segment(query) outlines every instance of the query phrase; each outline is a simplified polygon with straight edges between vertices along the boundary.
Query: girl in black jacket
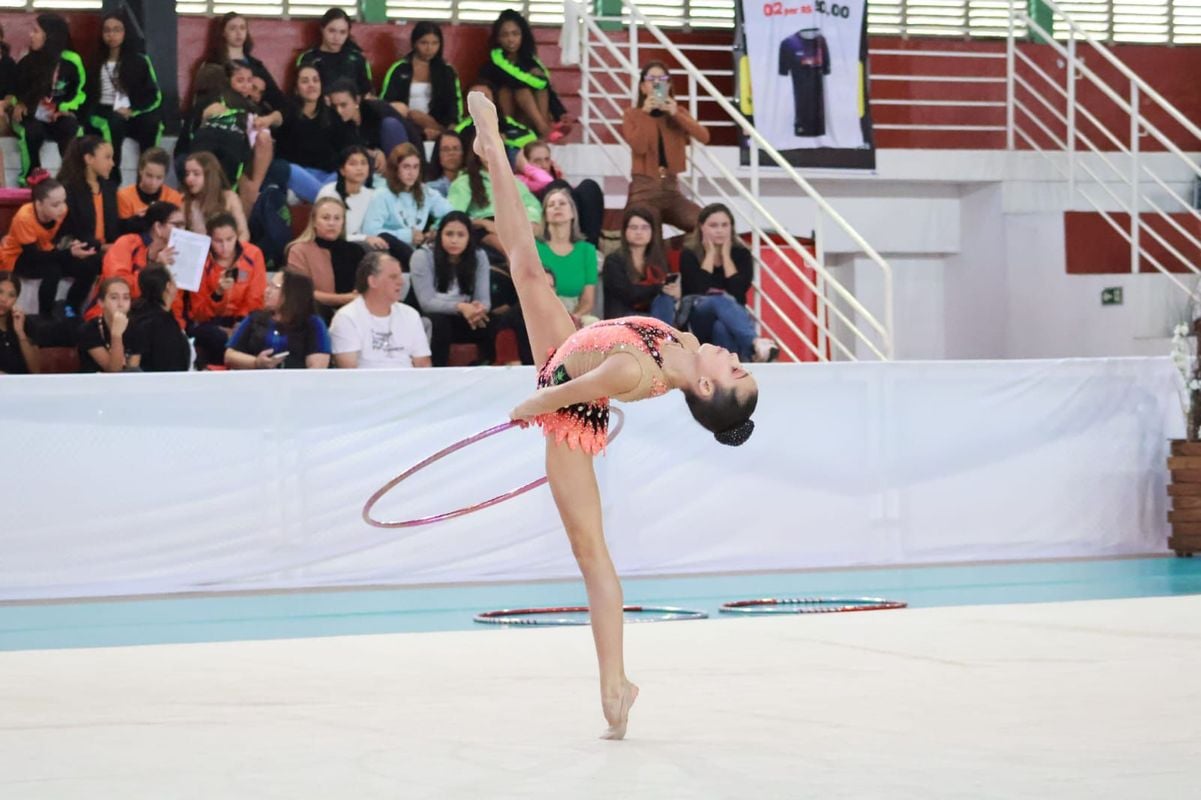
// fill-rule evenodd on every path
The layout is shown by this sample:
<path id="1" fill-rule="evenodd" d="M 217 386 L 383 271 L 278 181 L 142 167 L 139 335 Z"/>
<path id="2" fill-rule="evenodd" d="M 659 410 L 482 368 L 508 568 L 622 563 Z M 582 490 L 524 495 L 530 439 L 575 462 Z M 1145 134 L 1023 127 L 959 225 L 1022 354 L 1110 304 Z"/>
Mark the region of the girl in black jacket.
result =
<path id="1" fill-rule="evenodd" d="M 443 40 L 441 28 L 435 22 L 423 21 L 416 24 L 411 35 L 411 48 L 409 54 L 392 65 L 385 77 L 380 97 L 424 132 L 424 138 L 436 140 L 440 133 L 455 126 L 463 116 L 461 84 L 455 68 L 443 59 Z"/>
<path id="2" fill-rule="evenodd" d="M 539 138 L 554 142 L 560 141 L 569 130 L 564 107 L 550 82 L 550 72 L 537 55 L 534 37 L 528 22 L 521 14 L 512 9 L 502 11 L 491 28 L 489 61 L 480 69 L 479 79 L 495 87 L 497 103 L 504 115 L 514 117 L 532 127 Z"/>
<path id="3" fill-rule="evenodd" d="M 22 160 L 19 181 L 24 186 L 30 171 L 40 168 L 40 150 L 47 137 L 55 140 L 62 156 L 79 131 L 78 116 L 86 100 L 85 88 L 86 78 L 82 60 L 73 49 L 67 22 L 57 14 L 47 13 L 38 15 L 31 33 L 29 51 L 17 65 L 15 103 L 12 108 L 12 126 L 17 137 Z"/>
<path id="4" fill-rule="evenodd" d="M 73 284 L 67 298 L 67 305 L 76 310 L 81 309 L 88 293 L 101 269 L 103 257 L 110 244 L 121 235 L 116 193 L 117 183 L 109 179 L 113 169 L 113 147 L 95 134 L 78 138 L 69 147 L 57 178 L 66 191 L 67 215 L 59 232 L 60 242 L 73 240 L 85 243 L 95 250 L 95 254 L 76 265 Z"/>
<path id="5" fill-rule="evenodd" d="M 341 80 L 347 80 L 354 84 L 359 95 L 366 97 L 375 93 L 369 64 L 362 50 L 351 35 L 351 20 L 345 11 L 339 8 L 330 8 L 319 20 L 321 40 L 320 44 L 303 52 L 297 59 L 297 67 L 310 65 L 317 68 L 324 86 L 329 87 Z"/>
<path id="6" fill-rule="evenodd" d="M 272 75 L 261 61 L 252 55 L 253 43 L 246 18 L 237 12 L 228 12 L 214 20 L 210 30 L 208 51 L 202 63 L 210 63 L 225 66 L 231 62 L 248 67 L 255 78 L 263 82 L 263 104 L 273 110 L 281 110 L 287 105 L 287 98 Z"/>
<path id="7" fill-rule="evenodd" d="M 144 50 L 144 44 L 124 11 L 106 13 L 102 20 L 100 58 L 88 77 L 87 94 L 89 99 L 88 128 L 112 144 L 114 153 L 114 166 L 119 169 L 124 139 L 128 136 L 137 142 L 141 152 L 157 146 L 162 130 L 162 97 L 154 67 Z"/>

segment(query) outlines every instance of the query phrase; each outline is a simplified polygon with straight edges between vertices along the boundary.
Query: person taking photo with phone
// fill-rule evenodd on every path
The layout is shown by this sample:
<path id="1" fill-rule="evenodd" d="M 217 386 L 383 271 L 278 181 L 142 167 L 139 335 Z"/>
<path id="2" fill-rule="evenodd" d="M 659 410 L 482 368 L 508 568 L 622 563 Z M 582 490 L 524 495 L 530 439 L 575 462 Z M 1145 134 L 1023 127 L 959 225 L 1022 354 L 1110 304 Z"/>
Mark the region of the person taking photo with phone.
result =
<path id="1" fill-rule="evenodd" d="M 632 176 L 626 207 L 643 206 L 657 211 L 657 223 L 668 223 L 686 232 L 694 231 L 700 207 L 686 198 L 680 188 L 678 175 L 686 169 L 687 145 L 694 139 L 703 144 L 709 143 L 710 133 L 678 104 L 671 93 L 671 78 L 665 65 L 658 61 L 651 61 L 643 68 L 635 106 L 624 111 L 621 131 L 632 151 Z"/>

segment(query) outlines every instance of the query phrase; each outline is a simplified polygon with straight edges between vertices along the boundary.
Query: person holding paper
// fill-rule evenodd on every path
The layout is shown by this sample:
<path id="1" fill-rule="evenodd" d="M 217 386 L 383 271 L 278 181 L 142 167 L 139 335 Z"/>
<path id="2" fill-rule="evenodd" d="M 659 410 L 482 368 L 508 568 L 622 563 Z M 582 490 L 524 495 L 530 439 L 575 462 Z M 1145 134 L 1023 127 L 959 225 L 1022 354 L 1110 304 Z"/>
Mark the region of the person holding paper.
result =
<path id="1" fill-rule="evenodd" d="M 170 244 L 171 231 L 184 229 L 184 214 L 178 205 L 163 201 L 156 201 L 148 206 L 144 216 L 147 228 L 144 232 L 127 234 L 118 238 L 105 254 L 99 279 L 100 283 L 111 278 L 124 278 L 130 288 L 131 299 L 136 301 L 140 296 L 138 286 L 138 274 L 146 268 L 156 266 L 171 268 L 176 262 L 178 253 Z M 92 320 L 100 316 L 103 311 L 99 302 L 102 298 L 93 297 L 84 315 L 85 319 Z M 184 326 L 182 296 L 176 303 L 174 311 L 180 329 Z"/>
<path id="2" fill-rule="evenodd" d="M 232 216 L 223 214 L 210 219 L 207 228 L 211 243 L 210 251 L 204 267 L 198 291 L 189 293 L 190 321 L 189 333 L 195 340 L 198 368 L 223 364 L 227 341 L 234 328 L 250 313 L 263 308 L 267 280 L 265 261 L 262 251 L 255 245 L 238 241 L 236 223 Z"/>

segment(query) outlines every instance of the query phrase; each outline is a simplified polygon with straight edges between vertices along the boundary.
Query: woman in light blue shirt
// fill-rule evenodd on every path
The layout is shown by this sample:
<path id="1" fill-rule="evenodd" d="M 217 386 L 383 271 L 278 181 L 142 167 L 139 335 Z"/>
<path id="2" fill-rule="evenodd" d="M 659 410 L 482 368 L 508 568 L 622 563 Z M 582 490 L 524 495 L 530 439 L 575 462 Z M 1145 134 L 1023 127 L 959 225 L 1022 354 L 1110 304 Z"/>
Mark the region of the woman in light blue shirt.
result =
<path id="1" fill-rule="evenodd" d="M 480 362 L 492 362 L 495 355 L 494 339 L 496 331 L 491 319 L 490 265 L 484 251 L 471 239 L 471 219 L 463 212 L 453 211 L 445 216 L 429 244 L 416 251 L 411 259 L 411 278 L 414 294 L 422 312 L 432 322 L 431 353 L 434 367 L 448 364 L 451 343 L 474 343 L 479 348 Z"/>
<path id="2" fill-rule="evenodd" d="M 422 163 L 419 153 L 412 144 L 405 143 L 396 146 L 388 156 L 385 171 L 387 186 L 377 189 L 368 207 L 363 223 L 363 233 L 369 236 L 377 236 L 387 241 L 394 256 L 398 250 L 406 256 L 399 259 L 407 272 L 413 248 L 422 246 L 431 235 L 425 232 L 430 225 L 435 224 L 453 209 L 445 197 L 421 183 Z"/>

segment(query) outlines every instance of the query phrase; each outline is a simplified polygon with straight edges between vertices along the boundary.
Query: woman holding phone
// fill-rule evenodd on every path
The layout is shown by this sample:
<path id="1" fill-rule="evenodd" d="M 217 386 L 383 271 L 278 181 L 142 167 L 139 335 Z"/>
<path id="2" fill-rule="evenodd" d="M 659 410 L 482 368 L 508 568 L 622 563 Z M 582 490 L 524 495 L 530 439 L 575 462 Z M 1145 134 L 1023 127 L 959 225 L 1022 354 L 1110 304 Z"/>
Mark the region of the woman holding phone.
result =
<path id="1" fill-rule="evenodd" d="M 710 138 L 709 132 L 683 109 L 672 96 L 670 75 L 663 62 L 651 61 L 643 68 L 635 107 L 626 110 L 622 122 L 622 133 L 632 151 L 632 178 L 626 207 L 642 206 L 658 210 L 658 223 L 668 223 L 687 232 L 694 230 L 700 207 L 688 200 L 681 191 L 678 176 L 686 167 L 686 148 L 692 139 L 706 145 Z"/>

